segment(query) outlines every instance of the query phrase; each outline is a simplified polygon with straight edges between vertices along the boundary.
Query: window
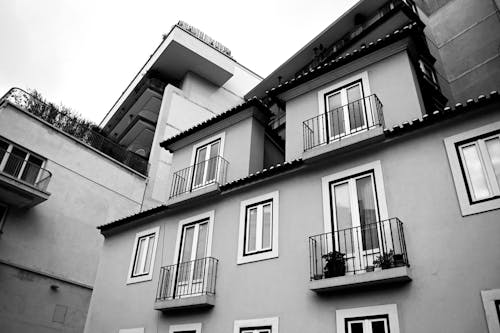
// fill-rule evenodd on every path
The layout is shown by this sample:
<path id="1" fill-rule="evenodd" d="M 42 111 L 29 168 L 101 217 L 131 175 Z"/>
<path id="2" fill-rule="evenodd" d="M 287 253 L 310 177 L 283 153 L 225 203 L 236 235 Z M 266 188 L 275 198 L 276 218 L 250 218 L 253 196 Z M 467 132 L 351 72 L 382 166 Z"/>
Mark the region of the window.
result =
<path id="1" fill-rule="evenodd" d="M 352 318 L 346 319 L 346 325 L 347 333 L 389 333 L 389 329 L 388 316 L 387 315 L 383 316 L 377 316 L 358 318 Z"/>
<path id="2" fill-rule="evenodd" d="M 278 257 L 278 228 L 279 194 L 277 191 L 241 202 L 240 213 L 240 224 L 238 254 L 238 264 Z"/>
<path id="3" fill-rule="evenodd" d="M 445 145 L 463 216 L 499 208 L 500 208 L 500 122 L 492 124 L 450 137 L 445 139 Z"/>
<path id="4" fill-rule="evenodd" d="M 439 88 L 434 68 L 426 62 L 421 59 L 419 61 L 419 66 L 421 71 L 423 75 L 426 80 L 437 88 Z"/>
<path id="5" fill-rule="evenodd" d="M 201 333 L 202 325 L 201 323 L 197 323 L 195 324 L 191 324 L 175 325 L 171 325 L 169 328 L 169 333 Z"/>
<path id="6" fill-rule="evenodd" d="M 220 161 L 223 154 L 223 146 L 225 134 L 223 133 L 197 144 L 193 148 L 192 162 L 193 166 L 192 183 L 191 187 L 194 189 L 200 188 L 221 180 L 221 175 L 225 170 L 225 165 Z"/>
<path id="7" fill-rule="evenodd" d="M 485 290 L 481 291 L 481 297 L 483 302 L 483 306 L 485 311 L 488 328 L 490 333 L 500 333 L 500 289 L 495 289 L 493 290 Z"/>
<path id="8" fill-rule="evenodd" d="M 175 285 L 175 293 L 173 289 L 172 294 L 174 297 L 181 297 L 196 296 L 205 293 L 215 291 L 215 271 L 214 264 L 210 257 L 211 251 L 213 228 L 215 211 L 210 211 L 184 219 L 179 222 L 175 251 L 174 264 L 177 268 L 172 289 Z"/>
<path id="9" fill-rule="evenodd" d="M 0 171 L 13 177 L 28 183 L 34 185 L 40 180 L 39 178 L 40 172 L 45 162 L 45 160 L 24 149 L 13 144 L 5 140 L 0 138 Z"/>
<path id="10" fill-rule="evenodd" d="M 136 234 L 133 252 L 131 260 L 127 282 L 127 284 L 151 280 L 152 276 L 159 231 L 159 226 Z"/>
<path id="11" fill-rule="evenodd" d="M 396 304 L 391 304 L 389 305 L 385 305 L 347 309 L 337 310 L 336 315 L 337 333 L 399 333 L 399 324 Z"/>
<path id="12" fill-rule="evenodd" d="M 279 327 L 279 317 L 274 317 L 272 318 L 253 319 L 247 320 L 238 320 L 234 322 L 234 333 L 278 333 Z"/>
<path id="13" fill-rule="evenodd" d="M 318 92 L 319 103 L 320 107 L 319 113 L 326 116 L 320 119 L 320 124 L 318 124 L 324 131 L 325 138 L 320 138 L 320 142 L 327 142 L 337 140 L 342 137 L 366 130 L 377 123 L 376 115 L 373 113 L 377 111 L 373 107 L 369 98 L 370 92 L 367 73 L 366 72 L 353 76 L 348 79 L 322 90 Z"/>
<path id="14" fill-rule="evenodd" d="M 273 250 L 272 249 L 272 210 L 273 200 L 268 200 L 264 202 L 251 205 L 246 207 L 245 230 L 245 246 L 244 255 L 246 255 Z"/>
<path id="15" fill-rule="evenodd" d="M 2 233 L 6 218 L 8 210 L 8 206 L 7 205 L 0 202 L 0 233 Z"/>
<path id="16" fill-rule="evenodd" d="M 493 198 L 500 196 L 500 134 L 496 134 L 482 139 L 473 140 L 462 144 L 458 144 L 457 147 L 466 181 L 467 185 L 470 203 L 472 203 Z"/>

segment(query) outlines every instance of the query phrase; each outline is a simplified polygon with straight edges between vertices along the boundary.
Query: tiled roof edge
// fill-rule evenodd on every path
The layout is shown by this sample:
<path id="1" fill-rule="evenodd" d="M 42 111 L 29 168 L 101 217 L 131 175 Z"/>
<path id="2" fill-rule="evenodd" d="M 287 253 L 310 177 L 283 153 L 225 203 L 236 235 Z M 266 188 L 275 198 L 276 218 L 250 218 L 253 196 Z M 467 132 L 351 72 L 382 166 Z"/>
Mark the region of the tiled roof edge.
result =
<path id="1" fill-rule="evenodd" d="M 155 207 L 148 210 L 141 211 L 141 212 L 124 217 L 109 223 L 95 227 L 102 232 L 101 233 L 120 226 L 128 224 L 128 223 L 138 219 L 150 216 L 154 214 L 162 212 L 168 209 L 168 205 L 162 205 Z"/>
<path id="2" fill-rule="evenodd" d="M 330 61 L 321 64 L 303 74 L 301 74 L 274 87 L 266 91 L 266 95 L 276 95 L 292 88 L 328 72 L 339 66 L 354 60 L 386 45 L 386 44 L 404 37 L 417 27 L 420 26 L 416 21 L 399 29 L 394 30 L 393 32 L 373 42 L 369 42 L 366 46 L 362 46 L 358 49 L 354 49 L 353 51 Z"/>
<path id="3" fill-rule="evenodd" d="M 391 128 L 385 128 L 384 131 L 385 135 L 389 138 L 397 136 L 417 129 L 423 127 L 448 119 L 473 110 L 477 107 L 484 106 L 495 101 L 500 100 L 499 92 L 495 90 L 489 93 L 489 95 L 480 95 L 475 99 L 469 99 L 463 103 L 456 103 L 454 107 L 448 106 L 441 110 L 436 110 L 431 113 L 426 114 L 419 118 L 404 122 Z"/>
<path id="4" fill-rule="evenodd" d="M 176 142 L 193 134 L 198 131 L 218 122 L 228 117 L 246 109 L 251 106 L 255 106 L 269 115 L 273 114 L 269 109 L 263 102 L 261 99 L 254 96 L 250 99 L 230 109 L 204 121 L 193 126 L 161 142 L 160 146 L 168 150 L 170 145 Z"/>

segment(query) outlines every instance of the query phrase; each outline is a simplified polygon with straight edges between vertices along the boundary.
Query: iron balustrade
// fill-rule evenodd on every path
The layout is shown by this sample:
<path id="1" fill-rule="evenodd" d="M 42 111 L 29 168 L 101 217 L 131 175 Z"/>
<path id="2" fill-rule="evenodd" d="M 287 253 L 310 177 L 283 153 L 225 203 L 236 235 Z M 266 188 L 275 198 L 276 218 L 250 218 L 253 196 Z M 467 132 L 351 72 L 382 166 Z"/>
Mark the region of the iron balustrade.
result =
<path id="1" fill-rule="evenodd" d="M 167 266 L 161 268 L 156 298 L 156 301 L 160 301 L 171 300 L 183 297 L 206 295 L 215 295 L 218 259 L 211 257 L 205 257 L 205 258 L 189 261 Z"/>
<path id="2" fill-rule="evenodd" d="M 381 22 L 381 20 L 386 18 L 397 9 L 402 8 L 409 8 L 414 14 L 418 16 L 416 5 L 413 0 L 393 0 L 387 2 L 377 10 L 375 14 L 367 19 L 362 23 L 357 25 L 351 30 L 329 46 L 323 49 L 318 49 L 314 52 L 316 53 L 312 61 L 295 73 L 295 77 L 305 74 L 319 65 L 334 58 L 358 40 L 363 33 L 370 30 Z"/>
<path id="3" fill-rule="evenodd" d="M 146 175 L 148 168 L 148 161 L 143 157 L 138 155 L 98 132 L 102 130 L 98 126 L 69 113 L 59 110 L 55 105 L 46 103 L 29 93 L 19 88 L 11 88 L 0 100 L 0 102 L 6 100 L 16 105 L 38 118 L 46 122 L 83 143 L 88 145 L 117 161 L 137 171 L 142 174 Z"/>
<path id="4" fill-rule="evenodd" d="M 310 280 L 316 280 L 345 275 L 358 274 L 401 266 L 409 266 L 408 258 L 403 230 L 403 224 L 397 217 L 386 220 L 355 227 L 317 235 L 309 237 L 310 267 Z"/>
<path id="5" fill-rule="evenodd" d="M 222 185 L 226 184 L 227 170 L 229 163 L 225 159 L 220 156 L 216 156 L 178 171 L 173 174 L 171 189 L 170 194 L 170 198 L 173 198 L 182 194 L 196 190 L 212 184 Z"/>
<path id="6" fill-rule="evenodd" d="M 303 122 L 303 133 L 304 151 L 306 151 L 320 145 L 330 143 L 360 132 L 365 131 L 377 126 L 383 126 L 383 105 L 375 94 L 371 95 L 336 108 L 309 119 Z"/>
<path id="7" fill-rule="evenodd" d="M 48 185 L 52 176 L 51 172 L 41 167 L 41 165 L 28 161 L 22 156 L 18 156 L 0 148 L 0 173 L 7 175 L 32 186 L 42 191 L 46 191 Z"/>

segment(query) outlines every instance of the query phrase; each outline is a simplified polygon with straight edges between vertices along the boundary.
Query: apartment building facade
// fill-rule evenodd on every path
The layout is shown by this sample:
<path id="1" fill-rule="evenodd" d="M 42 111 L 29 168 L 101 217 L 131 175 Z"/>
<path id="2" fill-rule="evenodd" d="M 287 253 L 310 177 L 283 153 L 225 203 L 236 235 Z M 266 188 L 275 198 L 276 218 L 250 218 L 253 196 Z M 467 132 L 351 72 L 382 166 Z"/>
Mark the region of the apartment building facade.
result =
<path id="1" fill-rule="evenodd" d="M 436 77 L 434 59 L 427 44 L 423 25 L 413 1 L 361 1 L 311 41 L 248 93 L 246 101 L 204 122 L 162 140 L 160 146 L 172 154 L 168 201 L 158 207 L 99 226 L 105 239 L 85 331 L 133 333 L 156 332 L 232 332 L 237 333 L 318 332 L 355 333 L 422 332 L 498 332 L 500 315 L 499 241 L 500 199 L 500 99 L 496 90 L 447 108 L 447 99 Z"/>
<path id="2" fill-rule="evenodd" d="M 0 332 L 83 332 L 85 322 L 96 275 L 103 240 L 95 227 L 111 220 L 152 208 L 165 201 L 168 196 L 164 173 L 169 173 L 170 155 L 159 150 L 159 142 L 168 137 L 243 101 L 243 95 L 260 81 L 259 77 L 235 61 L 231 56 L 230 50 L 187 23 L 181 22 L 174 25 L 150 58 L 117 101 L 99 127 L 66 113 L 18 88 L 11 89 L 0 100 Z"/>

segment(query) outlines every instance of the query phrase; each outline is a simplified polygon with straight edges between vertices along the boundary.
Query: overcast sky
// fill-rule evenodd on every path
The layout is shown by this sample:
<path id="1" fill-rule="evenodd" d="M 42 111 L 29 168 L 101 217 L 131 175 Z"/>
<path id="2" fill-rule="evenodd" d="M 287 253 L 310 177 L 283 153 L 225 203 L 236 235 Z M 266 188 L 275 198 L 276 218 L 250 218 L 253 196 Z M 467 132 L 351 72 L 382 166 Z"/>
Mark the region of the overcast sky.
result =
<path id="1" fill-rule="evenodd" d="M 48 100 L 66 105 L 90 119 L 99 123 L 125 88 L 161 41 L 162 37 L 178 20 L 182 20 L 198 28 L 230 49 L 234 59 L 263 77 L 269 74 L 356 2 L 356 0 L 277 0 L 256 0 L 243 2 L 224 0 L 161 1 L 157 0 L 126 1 L 86 0 L 77 1 L 65 0 L 0 0 L 0 96 L 11 87 L 38 89 Z"/>

